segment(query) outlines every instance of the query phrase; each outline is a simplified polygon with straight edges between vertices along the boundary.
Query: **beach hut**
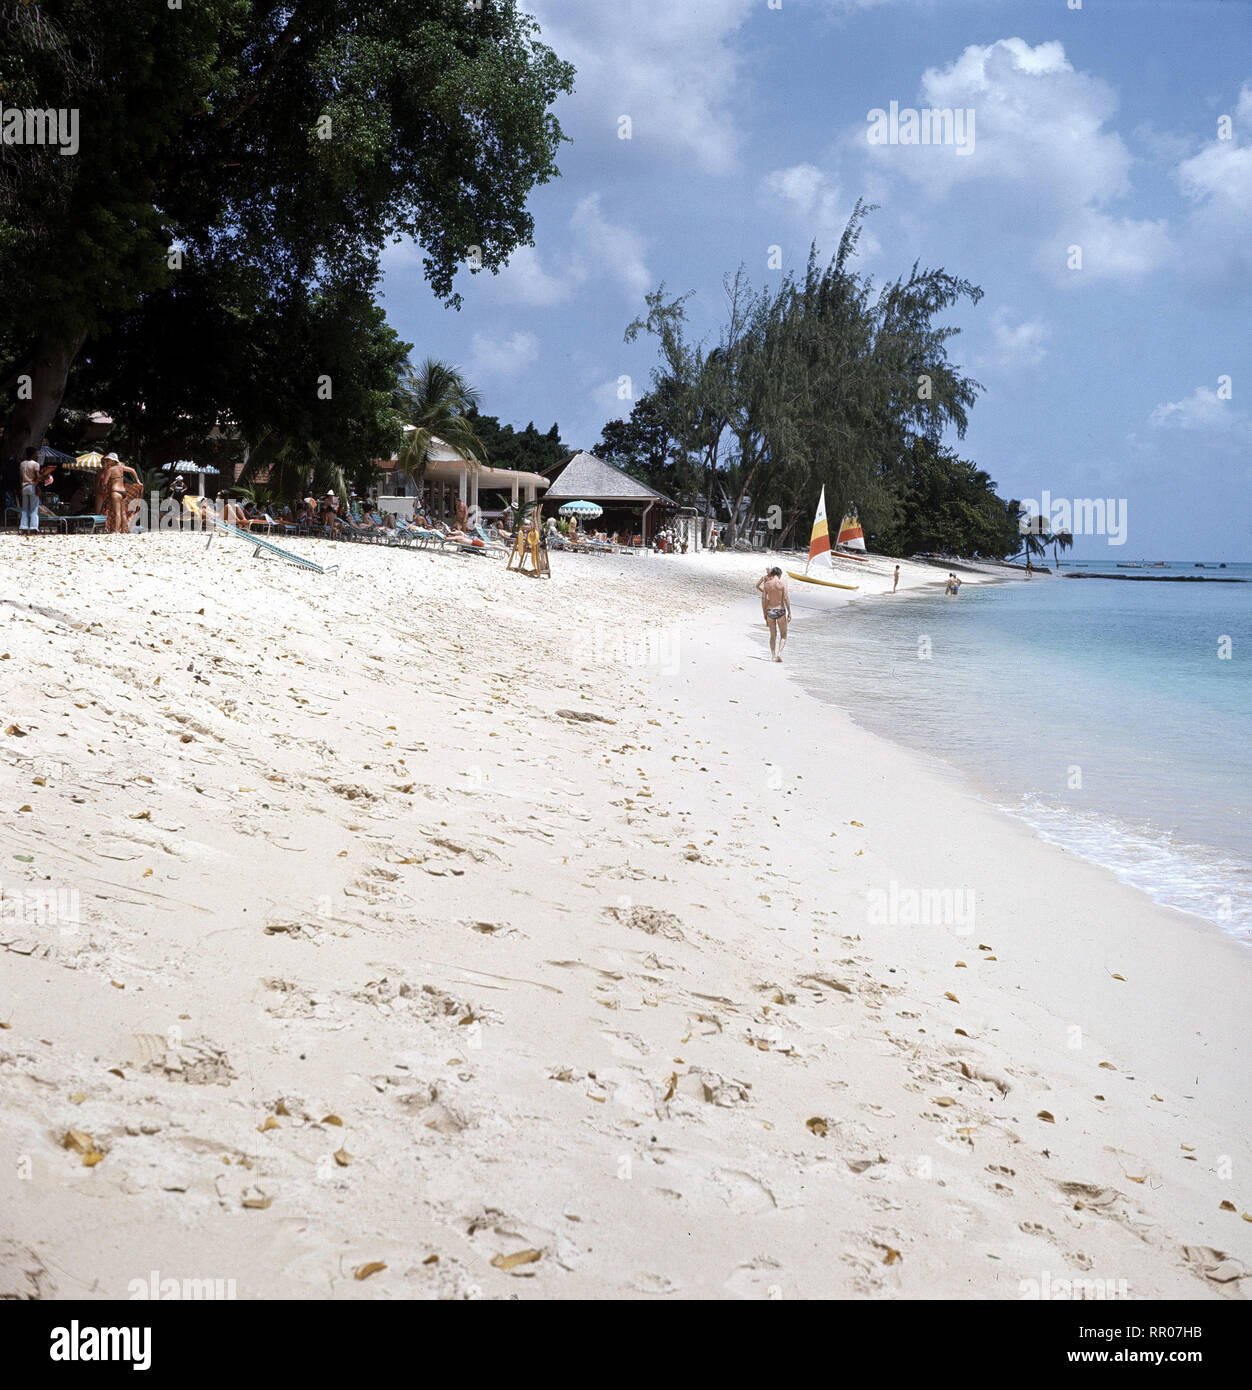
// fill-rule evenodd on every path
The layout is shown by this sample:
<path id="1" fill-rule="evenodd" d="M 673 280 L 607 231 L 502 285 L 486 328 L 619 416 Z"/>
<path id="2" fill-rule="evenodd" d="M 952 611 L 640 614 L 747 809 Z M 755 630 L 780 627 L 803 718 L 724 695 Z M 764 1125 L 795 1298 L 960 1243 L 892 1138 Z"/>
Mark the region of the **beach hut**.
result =
<path id="1" fill-rule="evenodd" d="M 564 503 L 583 500 L 599 505 L 603 510 L 603 529 L 611 533 L 622 529 L 640 537 L 646 546 L 659 528 L 662 514 L 674 510 L 677 505 L 673 500 L 611 464 L 585 451 L 577 451 L 544 472 L 552 480 L 544 502 L 559 507 Z"/>

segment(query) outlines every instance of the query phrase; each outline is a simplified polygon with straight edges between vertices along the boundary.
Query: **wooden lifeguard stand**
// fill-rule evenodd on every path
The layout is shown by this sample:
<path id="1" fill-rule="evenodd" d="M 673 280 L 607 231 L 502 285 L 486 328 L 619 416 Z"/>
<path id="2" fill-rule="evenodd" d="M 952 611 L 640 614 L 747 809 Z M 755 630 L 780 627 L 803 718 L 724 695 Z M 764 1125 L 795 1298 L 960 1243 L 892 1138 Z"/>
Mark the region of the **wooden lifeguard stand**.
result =
<path id="1" fill-rule="evenodd" d="M 507 563 L 507 569 L 513 570 L 516 562 L 517 572 L 538 577 L 551 577 L 547 551 L 542 534 L 542 505 L 537 501 L 523 506 L 518 515 L 514 546 Z"/>

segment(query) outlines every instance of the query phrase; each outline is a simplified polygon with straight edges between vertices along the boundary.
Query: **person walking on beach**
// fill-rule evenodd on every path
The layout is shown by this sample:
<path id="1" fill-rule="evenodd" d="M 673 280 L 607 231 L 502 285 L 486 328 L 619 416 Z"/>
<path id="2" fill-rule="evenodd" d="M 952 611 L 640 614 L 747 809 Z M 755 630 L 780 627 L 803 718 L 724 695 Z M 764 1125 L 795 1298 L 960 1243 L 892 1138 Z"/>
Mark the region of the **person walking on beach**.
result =
<path id="1" fill-rule="evenodd" d="M 20 500 L 20 532 L 27 536 L 33 536 L 39 532 L 39 508 L 38 487 L 41 475 L 38 447 L 27 447 L 19 466 Z"/>
<path id="2" fill-rule="evenodd" d="M 763 613 L 770 635 L 770 648 L 772 661 L 781 662 L 787 638 L 788 625 L 791 619 L 791 610 L 788 586 L 780 568 L 774 566 L 754 586 L 761 592 Z"/>
<path id="3" fill-rule="evenodd" d="M 892 593 L 893 595 L 897 592 L 900 574 L 900 567 L 897 563 L 894 570 Z"/>

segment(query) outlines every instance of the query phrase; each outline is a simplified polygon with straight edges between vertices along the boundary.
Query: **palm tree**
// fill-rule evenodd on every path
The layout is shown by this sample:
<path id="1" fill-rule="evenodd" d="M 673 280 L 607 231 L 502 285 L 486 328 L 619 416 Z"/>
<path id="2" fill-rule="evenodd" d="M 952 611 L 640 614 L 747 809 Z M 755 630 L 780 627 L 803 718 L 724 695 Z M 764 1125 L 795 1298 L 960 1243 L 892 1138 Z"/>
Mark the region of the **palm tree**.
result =
<path id="1" fill-rule="evenodd" d="M 428 357 L 415 372 L 410 370 L 400 379 L 399 392 L 402 408 L 407 412 L 412 429 L 398 456 L 398 467 L 410 475 L 420 493 L 432 447 L 436 439 L 448 445 L 475 466 L 485 461 L 486 450 L 466 414 L 479 404 L 480 397 L 456 367 Z"/>
<path id="2" fill-rule="evenodd" d="M 1072 533 L 1066 530 L 1060 530 L 1046 538 L 1053 545 L 1054 563 L 1059 570 L 1058 548 L 1062 552 L 1072 547 L 1073 541 Z"/>
<path id="3" fill-rule="evenodd" d="M 1052 538 L 1047 531 L 1046 519 L 1037 515 L 1027 516 L 1024 507 L 1020 515 L 1020 529 L 1023 541 L 1023 553 L 1028 565 L 1032 556 L 1046 556 L 1046 547 Z"/>

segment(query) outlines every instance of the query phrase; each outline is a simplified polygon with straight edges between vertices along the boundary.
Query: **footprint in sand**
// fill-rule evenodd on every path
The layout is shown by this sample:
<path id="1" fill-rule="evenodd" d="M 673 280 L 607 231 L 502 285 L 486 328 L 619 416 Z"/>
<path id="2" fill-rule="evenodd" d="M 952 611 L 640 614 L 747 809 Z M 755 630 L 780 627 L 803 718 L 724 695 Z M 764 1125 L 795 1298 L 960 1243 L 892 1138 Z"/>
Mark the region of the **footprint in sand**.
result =
<path id="1" fill-rule="evenodd" d="M 765 1257 L 738 1265 L 722 1286 L 737 1297 L 744 1299 L 780 1300 L 789 1296 L 792 1287 L 778 1261 Z"/>
<path id="2" fill-rule="evenodd" d="M 615 1057 L 632 1060 L 642 1059 L 652 1051 L 637 1035 L 613 1030 L 602 1030 L 601 1036 L 609 1041 L 612 1052 Z"/>
<path id="3" fill-rule="evenodd" d="M 639 1293 L 660 1296 L 668 1296 L 682 1292 L 683 1285 L 672 1280 L 662 1275 L 651 1273 L 643 1273 L 632 1276 L 628 1286 Z"/>
<path id="4" fill-rule="evenodd" d="M 772 1191 L 763 1183 L 750 1174 L 737 1170 L 719 1170 L 713 1176 L 731 1210 L 737 1215 L 754 1214 L 775 1209 L 777 1205 Z"/>

